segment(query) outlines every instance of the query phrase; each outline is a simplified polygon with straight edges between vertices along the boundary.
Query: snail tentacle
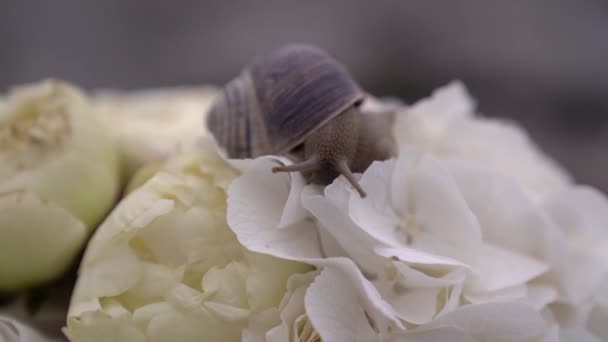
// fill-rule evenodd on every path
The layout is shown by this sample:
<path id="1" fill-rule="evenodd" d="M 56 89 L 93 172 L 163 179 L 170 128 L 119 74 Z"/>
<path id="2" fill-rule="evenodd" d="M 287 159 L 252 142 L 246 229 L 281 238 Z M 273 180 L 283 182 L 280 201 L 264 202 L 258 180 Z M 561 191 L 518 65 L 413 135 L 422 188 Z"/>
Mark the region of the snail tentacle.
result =
<path id="1" fill-rule="evenodd" d="M 341 161 L 337 163 L 336 167 L 337 171 L 345 177 L 357 191 L 360 195 L 362 199 L 366 197 L 366 193 L 355 178 L 350 169 L 346 161 L 347 160 L 341 160 Z"/>
<path id="2" fill-rule="evenodd" d="M 319 159 L 316 155 L 302 162 L 294 164 L 274 167 L 272 169 L 272 173 L 283 172 L 306 172 L 313 171 L 317 170 L 321 168 L 321 164 L 319 163 Z"/>

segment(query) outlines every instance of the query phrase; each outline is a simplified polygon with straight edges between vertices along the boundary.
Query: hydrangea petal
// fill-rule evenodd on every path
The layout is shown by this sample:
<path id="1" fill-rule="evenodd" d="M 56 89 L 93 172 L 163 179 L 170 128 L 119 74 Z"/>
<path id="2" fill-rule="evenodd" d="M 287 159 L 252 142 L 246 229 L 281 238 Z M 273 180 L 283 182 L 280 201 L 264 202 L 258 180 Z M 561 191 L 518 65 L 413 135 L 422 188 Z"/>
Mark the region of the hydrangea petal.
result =
<path id="1" fill-rule="evenodd" d="M 140 262 L 136 256 L 128 246 L 127 241 L 123 241 L 107 247 L 93 259 L 86 258 L 81 267 L 81 273 L 75 291 L 76 295 L 78 299 L 87 299 L 120 295 L 136 284 L 140 278 L 142 271 Z"/>
<path id="2" fill-rule="evenodd" d="M 466 292 L 462 295 L 467 301 L 473 304 L 476 304 L 492 302 L 501 302 L 522 301 L 526 298 L 528 289 L 526 285 L 521 284 L 513 286 L 492 291 L 471 293 L 472 292 Z"/>
<path id="3" fill-rule="evenodd" d="M 394 270 L 390 267 L 385 268 L 386 278 L 374 282 L 382 296 L 394 309 L 401 319 L 412 324 L 423 324 L 428 322 L 440 311 L 448 311 L 456 307 L 460 301 L 460 295 L 464 284 L 465 274 L 465 269 L 460 268 L 444 270 L 430 268 L 426 270 L 434 276 L 428 275 L 416 269 L 411 268 L 401 261 L 393 261 Z"/>
<path id="4" fill-rule="evenodd" d="M 557 300 L 558 296 L 557 290 L 554 286 L 542 284 L 536 284 L 532 283 L 527 286 L 527 292 L 526 297 L 524 300 L 526 303 L 532 306 L 539 311 L 544 308 L 549 304 Z"/>
<path id="5" fill-rule="evenodd" d="M 411 147 L 407 147 L 402 149 L 394 164 L 393 169 L 389 191 L 391 205 L 393 209 L 399 216 L 404 217 L 411 211 L 411 184 L 414 171 L 423 153 Z"/>
<path id="6" fill-rule="evenodd" d="M 405 263 L 400 261 L 393 261 L 393 265 L 410 288 L 411 287 L 443 287 L 458 284 L 463 282 L 468 271 L 466 268 L 447 268 L 441 265 L 434 265 L 414 264 L 409 266 Z"/>
<path id="7" fill-rule="evenodd" d="M 350 197 L 348 209 L 348 214 L 353 221 L 355 223 L 375 238 L 389 246 L 398 246 L 402 235 L 399 228 L 400 220 L 393 211 L 393 207 L 390 201 L 389 192 L 391 188 L 390 182 L 395 162 L 391 160 L 383 162 L 374 162 L 365 172 L 359 181 L 361 186 L 366 189 L 367 195 L 364 199 L 357 195 Z"/>
<path id="8" fill-rule="evenodd" d="M 116 319 L 104 313 L 98 311 L 82 313 L 79 318 L 68 318 L 70 329 L 63 329 L 71 342 L 103 342 L 107 341 L 126 342 L 147 342 L 146 336 L 131 322 L 126 319 Z"/>
<path id="9" fill-rule="evenodd" d="M 526 189 L 528 193 L 537 198 L 570 184 L 570 176 L 556 163 L 541 152 L 522 129 L 513 123 L 493 118 L 476 117 L 475 105 L 461 82 L 452 82 L 432 92 L 431 97 L 419 101 L 410 107 L 398 112 L 393 132 L 401 149 L 410 145 L 443 158 L 457 157 L 493 165 L 504 174 L 514 179 Z"/>
<path id="10" fill-rule="evenodd" d="M 285 228 L 302 220 L 308 216 L 307 211 L 302 206 L 299 200 L 301 191 L 307 183 L 301 173 L 297 172 L 292 173 L 285 173 L 278 175 L 280 178 L 274 181 L 282 181 L 281 186 L 283 192 L 285 188 L 289 188 L 289 192 L 286 199 L 279 222 L 279 228 Z M 270 175 L 266 174 L 272 171 L 272 167 L 283 165 L 289 165 L 293 164 L 290 160 L 284 157 L 276 156 L 264 156 L 254 159 L 243 159 L 239 160 L 235 159 L 227 160 L 243 173 L 266 173 L 265 177 Z"/>
<path id="11" fill-rule="evenodd" d="M 284 260 L 246 250 L 227 225 L 226 208 L 226 194 L 222 185 L 225 179 L 204 172 L 222 160 L 209 151 L 197 149 L 171 158 L 161 171 L 126 197 L 99 229 L 91 244 L 95 248 L 87 250 L 73 297 L 66 333 L 78 328 L 84 316 L 94 313 L 109 315 L 110 324 L 105 324 L 101 316 L 95 316 L 89 325 L 102 336 L 104 329 L 115 329 L 119 321 L 145 335 L 145 341 L 199 341 L 201 337 L 213 341 L 237 341 L 250 316 L 278 305 L 290 275 L 298 271 L 307 272 L 312 267 L 297 262 Z M 212 172 L 234 173 L 233 169 L 226 165 Z M 271 228 L 276 228 L 284 202 L 281 198 L 277 217 Z M 316 238 L 315 226 L 311 224 L 312 230 L 299 232 L 312 232 Z M 117 311 L 117 305 L 109 306 L 109 302 L 120 303 Z M 211 160 L 206 168 L 200 164 Z M 287 227 L 279 231 L 289 231 L 293 227 Z M 217 178 L 222 184 L 213 183 Z"/>
<path id="12" fill-rule="evenodd" d="M 420 161 L 412 179 L 412 195 L 415 199 L 415 219 L 420 229 L 414 240 L 414 245 L 429 251 L 463 260 L 471 259 L 481 243 L 481 233 L 478 221 L 470 210 L 455 183 L 446 170 L 437 160 L 431 157 L 425 157 Z M 441 215 L 437 215 L 440 211 Z"/>
<path id="13" fill-rule="evenodd" d="M 330 267 L 322 271 L 308 289 L 305 299 L 306 310 L 313 325 L 323 340 L 328 341 L 375 341 L 377 334 L 370 322 L 365 311 L 359 304 L 358 294 L 352 287 L 348 280 Z"/>
<path id="14" fill-rule="evenodd" d="M 568 257 L 564 261 L 563 269 L 560 275 L 564 285 L 563 289 L 567 298 L 575 303 L 579 303 L 591 296 L 594 291 L 599 288 L 608 276 L 608 254 L 606 247 L 608 240 L 608 199 L 593 188 L 582 187 L 573 187 L 545 198 L 543 205 L 551 219 L 566 237 Z"/>
<path id="15" fill-rule="evenodd" d="M 228 202 L 227 215 L 228 223 L 240 242 L 249 250 L 282 258 L 294 260 L 305 258 L 316 258 L 321 257 L 316 228 L 313 223 L 304 221 L 278 230 L 284 206 L 289 195 L 289 175 L 274 174 L 270 171 L 273 164 L 268 160 L 259 160 L 231 184 L 228 190 Z M 260 194 L 266 194 L 263 201 L 259 201 Z"/>
<path id="16" fill-rule="evenodd" d="M 597 234 L 605 238 L 608 233 L 606 229 L 608 225 L 608 198 L 597 190 L 587 186 L 574 186 L 556 193 L 551 196 L 547 196 L 543 202 L 543 206 L 549 213 L 554 222 L 568 235 L 570 236 L 582 233 Z"/>
<path id="17" fill-rule="evenodd" d="M 356 291 L 367 313 L 376 325 L 376 329 L 382 332 L 385 332 L 395 328 L 399 329 L 403 329 L 402 323 L 400 322 L 390 304 L 383 300 L 377 290 L 371 282 L 365 278 L 361 272 L 356 266 L 353 261 L 347 258 L 333 258 L 312 261 L 310 262 L 320 268 L 332 268 L 341 274 L 351 285 Z"/>
<path id="18" fill-rule="evenodd" d="M 383 299 L 387 301 L 392 306 L 399 318 L 409 323 L 418 325 L 427 323 L 433 319 L 437 313 L 438 302 L 438 298 L 441 288 L 433 287 L 435 288 L 422 288 L 408 289 L 397 291 L 390 291 L 383 293 Z"/>
<path id="19" fill-rule="evenodd" d="M 282 341 L 289 341 L 289 331 L 280 325 L 281 321 L 279 317 L 279 310 L 276 308 L 271 308 L 251 317 L 247 327 L 243 329 L 241 340 L 243 342 L 259 342 Z M 269 335 L 278 334 L 282 335 L 278 339 L 269 338 Z M 272 331 L 276 326 L 276 332 Z"/>
<path id="20" fill-rule="evenodd" d="M 499 247 L 488 244 L 484 244 L 480 250 L 478 258 L 474 267 L 475 276 L 470 284 L 470 290 L 474 292 L 481 292 L 494 291 L 518 285 L 523 284 L 532 279 L 539 276 L 548 270 L 548 265 L 523 255 L 520 255 Z"/>
<path id="21" fill-rule="evenodd" d="M 350 183 L 346 179 L 345 177 L 341 176 L 337 178 L 330 184 L 323 189 L 323 195 L 335 205 L 340 211 L 344 212 L 348 212 L 349 201 L 352 194 Z M 359 174 L 353 174 L 358 181 Z"/>
<path id="22" fill-rule="evenodd" d="M 532 338 L 541 336 L 547 328 L 546 324 L 542 316 L 531 307 L 527 305 L 519 303 L 496 303 L 476 304 L 466 305 L 454 310 L 438 316 L 431 322 L 420 328 L 424 330 L 440 327 L 454 327 L 465 331 L 476 340 L 507 341 L 526 341 Z"/>
<path id="23" fill-rule="evenodd" d="M 413 248 L 403 247 L 398 248 L 382 247 L 377 247 L 373 250 L 379 255 L 387 258 L 400 260 L 410 264 L 436 266 L 459 267 L 470 269 L 470 266 L 457 260 L 451 258 L 433 254 Z"/>
<path id="24" fill-rule="evenodd" d="M 341 212 L 325 197 L 317 195 L 303 197 L 302 202 L 304 206 L 319 222 L 321 230 L 327 231 L 347 254 L 351 258 L 361 267 L 364 272 L 373 274 L 381 270 L 385 262 L 382 258 L 376 255 L 371 247 L 374 243 L 374 240 L 356 225 L 352 221 L 348 216 Z"/>
<path id="25" fill-rule="evenodd" d="M 449 124 L 454 119 L 471 117 L 475 106 L 472 98 L 468 95 L 462 82 L 455 81 L 433 91 L 430 97 L 420 100 L 407 109 L 406 115 L 398 115 L 393 131 L 398 143 L 401 148 L 412 145 L 427 145 L 432 146 L 442 139 Z"/>
<path id="26" fill-rule="evenodd" d="M 479 220 L 483 234 L 484 241 L 526 254 L 533 254 L 539 248 L 538 243 L 542 237 L 541 229 L 547 224 L 530 198 L 513 179 L 503 175 L 489 165 L 462 159 L 452 159 L 447 164 L 460 190 L 464 196 L 468 205 Z"/>
<path id="27" fill-rule="evenodd" d="M 175 269 L 163 265 L 147 262 L 140 263 L 141 275 L 137 283 L 126 291 L 121 297 L 124 302 L 135 307 L 144 306 L 142 305 L 161 299 L 166 292 L 177 284 L 181 279 L 183 275 L 183 268 Z"/>

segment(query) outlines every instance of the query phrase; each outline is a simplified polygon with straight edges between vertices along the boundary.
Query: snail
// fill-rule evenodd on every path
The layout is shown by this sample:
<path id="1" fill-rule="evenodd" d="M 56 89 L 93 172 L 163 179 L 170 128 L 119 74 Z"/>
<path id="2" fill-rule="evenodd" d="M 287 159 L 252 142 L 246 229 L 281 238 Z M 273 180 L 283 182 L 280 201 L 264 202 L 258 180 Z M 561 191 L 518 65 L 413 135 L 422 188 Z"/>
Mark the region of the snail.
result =
<path id="1" fill-rule="evenodd" d="M 375 160 L 389 159 L 395 154 L 395 145 L 391 130 L 392 120 L 390 113 L 365 112 L 360 109 L 366 95 L 344 67 L 327 52 L 315 46 L 304 44 L 289 44 L 258 57 L 235 78 L 225 85 L 221 94 L 216 98 L 207 115 L 206 124 L 216 143 L 231 159 L 253 158 L 264 155 L 285 155 L 295 160 L 295 164 L 273 167 L 272 172 L 302 172 L 312 183 L 329 184 L 341 173 L 363 198 L 366 194 L 352 172 L 362 172 Z"/>

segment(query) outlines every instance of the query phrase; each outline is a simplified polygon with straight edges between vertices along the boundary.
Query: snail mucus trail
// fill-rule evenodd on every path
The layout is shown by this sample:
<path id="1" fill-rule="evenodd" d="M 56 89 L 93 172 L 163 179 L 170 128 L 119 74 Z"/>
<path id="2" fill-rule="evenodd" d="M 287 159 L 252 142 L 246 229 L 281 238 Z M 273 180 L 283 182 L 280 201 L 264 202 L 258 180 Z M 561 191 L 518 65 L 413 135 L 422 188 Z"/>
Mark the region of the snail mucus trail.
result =
<path id="1" fill-rule="evenodd" d="M 364 198 L 366 194 L 352 173 L 362 172 L 375 160 L 386 160 L 394 155 L 395 145 L 392 133 L 393 112 L 363 112 L 361 107 L 365 94 L 343 66 L 325 51 L 317 47 L 303 44 L 290 44 L 274 50 L 266 55 L 257 58 L 234 79 L 225 86 L 214 102 L 207 116 L 206 124 L 217 143 L 225 152 L 229 158 L 253 158 L 264 155 L 287 155 L 296 164 L 273 167 L 272 172 L 302 172 L 309 181 L 318 184 L 329 184 L 341 173 Z"/>

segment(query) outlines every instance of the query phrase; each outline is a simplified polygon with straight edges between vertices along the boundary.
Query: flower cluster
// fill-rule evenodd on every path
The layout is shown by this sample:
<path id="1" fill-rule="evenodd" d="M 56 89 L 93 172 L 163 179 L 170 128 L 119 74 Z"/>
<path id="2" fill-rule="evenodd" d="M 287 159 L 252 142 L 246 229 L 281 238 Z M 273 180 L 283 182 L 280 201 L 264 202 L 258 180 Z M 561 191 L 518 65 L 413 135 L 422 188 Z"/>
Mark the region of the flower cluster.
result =
<path id="1" fill-rule="evenodd" d="M 521 130 L 511 124 L 474 116 L 474 107 L 460 83 L 453 83 L 437 91 L 431 98 L 398 110 L 395 133 L 401 153 L 394 159 L 373 163 L 358 179 L 369 195 L 362 199 L 342 176 L 325 188 L 305 184 L 300 175 L 274 175 L 268 171 L 277 163 L 290 163 L 283 158 L 266 157 L 240 164 L 243 174 L 233 182 L 228 191 L 228 223 L 242 244 L 252 251 L 315 265 L 319 274 L 290 278 L 290 289 L 279 308 L 261 313 L 252 319 L 243 336 L 245 341 L 309 341 L 319 338 L 325 341 L 557 341 L 571 340 L 598 341 L 608 339 L 608 332 L 603 324 L 608 318 L 608 298 L 605 290 L 608 273 L 608 199 L 593 188 L 574 185 L 565 173 L 533 146 Z"/>
<path id="2" fill-rule="evenodd" d="M 608 199 L 593 188 L 575 185 L 567 174 L 541 152 L 515 124 L 480 117 L 461 83 L 453 82 L 412 106 L 371 101 L 364 110 L 390 110 L 397 114 L 393 132 L 400 151 L 394 159 L 375 162 L 357 178 L 368 195 L 363 199 L 342 176 L 326 187 L 306 183 L 301 174 L 271 173 L 272 166 L 291 163 L 286 157 L 270 156 L 244 160 L 221 159 L 212 144 L 201 144 L 196 150 L 174 156 L 161 170 L 123 200 L 98 230 L 87 248 L 72 301 L 65 333 L 73 341 L 295 341 L 529 341 L 608 341 L 608 296 Z"/>
<path id="3" fill-rule="evenodd" d="M 285 291 L 287 279 L 291 274 L 311 270 L 310 266 L 248 251 L 241 246 L 226 224 L 226 187 L 237 173 L 208 147 L 192 151 L 185 151 L 171 160 L 147 182 L 124 198 L 98 229 L 88 245 L 80 267 L 78 280 L 73 294 L 65 332 L 71 341 L 236 341 L 251 315 L 277 305 Z"/>
<path id="4" fill-rule="evenodd" d="M 110 129 L 119 145 L 122 152 L 126 176 L 130 177 L 143 166 L 149 166 L 151 173 L 157 170 L 164 161 L 177 152 L 184 146 L 189 146 L 202 135 L 206 135 L 203 116 L 207 111 L 213 99 L 219 92 L 218 88 L 209 86 L 199 87 L 180 87 L 151 89 L 121 92 L 108 90 L 99 90 L 92 97 L 92 104 L 98 119 Z"/>

